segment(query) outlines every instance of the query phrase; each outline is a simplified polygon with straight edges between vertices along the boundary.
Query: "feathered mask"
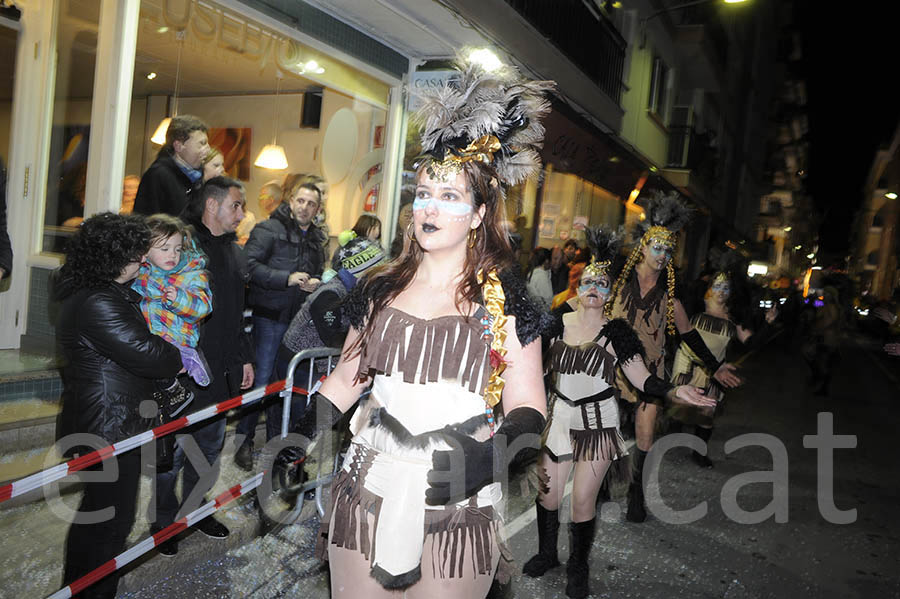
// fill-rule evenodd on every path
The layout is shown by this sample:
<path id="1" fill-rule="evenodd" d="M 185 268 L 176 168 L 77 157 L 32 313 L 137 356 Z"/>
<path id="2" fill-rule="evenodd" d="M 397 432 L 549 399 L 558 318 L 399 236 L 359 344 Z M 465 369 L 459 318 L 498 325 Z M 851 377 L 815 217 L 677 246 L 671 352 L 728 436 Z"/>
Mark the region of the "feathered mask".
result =
<path id="1" fill-rule="evenodd" d="M 671 247 L 675 246 L 678 232 L 687 225 L 691 217 L 691 209 L 680 199 L 680 195 L 676 192 L 669 194 L 658 193 L 649 201 L 646 210 L 646 219 L 638 223 L 638 231 L 641 235 L 641 244 L 647 245 L 653 242 L 660 242 Z"/>
<path id="2" fill-rule="evenodd" d="M 543 144 L 544 128 L 540 120 L 551 108 L 544 95 L 555 88 L 555 81 L 524 81 L 514 67 L 505 66 L 489 72 L 481 65 L 465 59 L 457 59 L 458 73 L 445 86 L 420 92 L 422 104 L 414 117 L 422 126 L 422 151 L 432 158 L 428 173 L 441 178 L 460 172 L 465 162 L 478 161 L 492 166 L 500 182 L 509 186 L 517 184 L 538 173 L 541 167 L 539 152 Z"/>
<path id="3" fill-rule="evenodd" d="M 591 254 L 591 261 L 585 268 L 584 273 L 596 276 L 607 275 L 613 260 L 619 250 L 623 236 L 622 229 L 612 230 L 599 227 L 590 227 L 585 230 L 587 244 Z"/>

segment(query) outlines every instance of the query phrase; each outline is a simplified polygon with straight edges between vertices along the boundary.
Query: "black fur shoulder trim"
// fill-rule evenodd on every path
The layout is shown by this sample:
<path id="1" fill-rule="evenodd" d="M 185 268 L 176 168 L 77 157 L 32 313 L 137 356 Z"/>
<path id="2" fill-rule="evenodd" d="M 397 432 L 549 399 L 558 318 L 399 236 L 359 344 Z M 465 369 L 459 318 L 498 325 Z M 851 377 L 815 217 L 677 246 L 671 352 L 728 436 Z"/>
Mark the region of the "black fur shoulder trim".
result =
<path id="1" fill-rule="evenodd" d="M 371 308 L 370 296 L 367 292 L 367 286 L 364 280 L 356 284 L 349 292 L 342 302 L 341 306 L 343 315 L 352 326 L 359 331 L 363 330 Z"/>
<path id="2" fill-rule="evenodd" d="M 524 280 L 520 274 L 515 269 L 507 269 L 498 273 L 505 297 L 504 313 L 516 317 L 516 334 L 521 345 L 526 346 L 540 336 L 544 335 L 552 329 L 553 319 L 529 293 Z"/>
<path id="3" fill-rule="evenodd" d="M 643 359 L 645 356 L 645 349 L 640 339 L 637 334 L 628 322 L 621 318 L 617 318 L 609 321 L 603 328 L 602 333 L 612 345 L 614 351 L 618 362 L 623 363 L 628 361 L 632 358 L 637 355 Z"/>

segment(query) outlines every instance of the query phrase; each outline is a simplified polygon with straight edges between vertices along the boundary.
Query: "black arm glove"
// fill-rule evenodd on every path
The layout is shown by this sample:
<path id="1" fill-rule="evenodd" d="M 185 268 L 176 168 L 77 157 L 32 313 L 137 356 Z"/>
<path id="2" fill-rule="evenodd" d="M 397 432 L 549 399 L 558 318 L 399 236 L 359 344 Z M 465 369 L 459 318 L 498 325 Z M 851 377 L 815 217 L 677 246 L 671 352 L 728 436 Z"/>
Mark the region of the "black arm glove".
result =
<path id="1" fill-rule="evenodd" d="M 472 496 L 517 462 L 526 459 L 528 452 L 517 451 L 516 439 L 525 434 L 534 434 L 533 442 L 527 445 L 527 449 L 536 450 L 540 448 L 540 437 L 545 425 L 545 417 L 535 409 L 523 406 L 512 410 L 491 439 L 481 442 L 447 427 L 445 431 L 449 441 L 454 447 L 451 451 L 433 451 L 433 468 L 428 474 L 429 487 L 426 491 L 426 503 L 430 505 L 443 505 L 457 502 Z"/>
<path id="2" fill-rule="evenodd" d="M 715 375 L 722 363 L 716 359 L 706 345 L 697 329 L 691 329 L 690 331 L 681 335 L 681 338 L 702 362 L 708 373 L 711 376 Z"/>
<path id="3" fill-rule="evenodd" d="M 670 401 L 669 393 L 674 390 L 675 386 L 671 383 L 651 373 L 645 381 L 643 387 L 644 387 L 643 392 L 648 395 L 659 397 L 664 399 L 667 405 Z"/>
<path id="4" fill-rule="evenodd" d="M 294 428 L 292 432 L 308 439 L 311 445 L 323 431 L 330 429 L 342 416 L 342 412 L 326 397 L 317 391 L 309 398 L 309 402 L 304 413 Z M 306 448 L 293 445 L 284 448 L 279 452 L 274 461 L 273 472 L 278 478 L 282 487 L 289 491 L 294 487 L 298 487 L 304 482 L 302 474 L 302 463 L 307 454 Z"/>

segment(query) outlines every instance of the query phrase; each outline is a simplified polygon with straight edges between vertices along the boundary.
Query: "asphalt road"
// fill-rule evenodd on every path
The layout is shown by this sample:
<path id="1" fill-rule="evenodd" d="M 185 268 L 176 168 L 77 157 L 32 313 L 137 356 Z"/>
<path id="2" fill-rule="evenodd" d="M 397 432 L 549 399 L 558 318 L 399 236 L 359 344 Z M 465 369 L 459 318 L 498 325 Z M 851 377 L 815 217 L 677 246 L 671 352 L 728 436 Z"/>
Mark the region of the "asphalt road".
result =
<path id="1" fill-rule="evenodd" d="M 900 427 L 898 361 L 877 355 L 877 348 L 857 338 L 843 350 L 830 395 L 813 396 L 806 368 L 798 353 L 776 341 L 743 361 L 741 372 L 747 384 L 730 393 L 709 447 L 715 468 L 701 469 L 690 460 L 687 448 L 676 447 L 663 456 L 650 508 L 657 514 L 641 525 L 624 521 L 625 487 L 614 488 L 612 500 L 602 506 L 590 564 L 593 597 L 705 597 L 746 598 L 769 597 L 900 597 L 900 524 L 893 514 L 900 506 L 896 440 Z M 248 501 L 241 501 L 223 515 L 223 520 L 243 530 L 240 542 L 216 542 L 196 532 L 183 541 L 178 559 L 152 555 L 130 570 L 120 585 L 120 597 L 139 599 L 165 597 L 217 598 L 236 597 L 327 597 L 328 568 L 311 556 L 318 520 L 309 501 L 299 523 L 264 537 L 255 537 L 255 511 Z M 519 477 L 507 489 L 506 522 L 518 569 L 536 551 L 537 535 L 533 520 L 534 485 Z M 518 575 L 499 597 L 564 597 L 564 565 L 535 580 Z M 0 565 L 7 571 L 0 596 L 39 596 L 59 582 L 58 563 L 30 568 L 42 583 L 17 593 L 14 555 L 7 554 Z M 663 509 L 686 510 L 706 502 L 706 514 L 690 523 L 673 523 Z M 839 444 L 856 446 L 830 450 L 814 448 L 834 440 L 824 427 L 830 420 Z M 569 544 L 563 527 L 560 537 L 560 557 L 564 562 Z M 773 467 L 786 485 L 773 484 Z M 236 476 L 226 457 L 225 474 Z M 49 543 L 50 533 L 41 535 L 41 543 Z M 824 497 L 833 486 L 833 500 Z"/>

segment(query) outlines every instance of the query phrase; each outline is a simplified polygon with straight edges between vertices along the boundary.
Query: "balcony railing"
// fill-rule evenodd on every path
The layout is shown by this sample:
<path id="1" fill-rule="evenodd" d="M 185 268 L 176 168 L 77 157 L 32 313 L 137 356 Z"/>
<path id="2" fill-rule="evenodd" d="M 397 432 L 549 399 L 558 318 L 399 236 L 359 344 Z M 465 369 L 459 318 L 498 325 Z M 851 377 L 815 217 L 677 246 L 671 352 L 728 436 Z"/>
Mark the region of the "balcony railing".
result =
<path id="1" fill-rule="evenodd" d="M 626 43 L 610 21 L 603 14 L 596 14 L 588 9 L 581 0 L 504 0 L 562 52 L 587 75 L 619 106 L 621 100 Z"/>

